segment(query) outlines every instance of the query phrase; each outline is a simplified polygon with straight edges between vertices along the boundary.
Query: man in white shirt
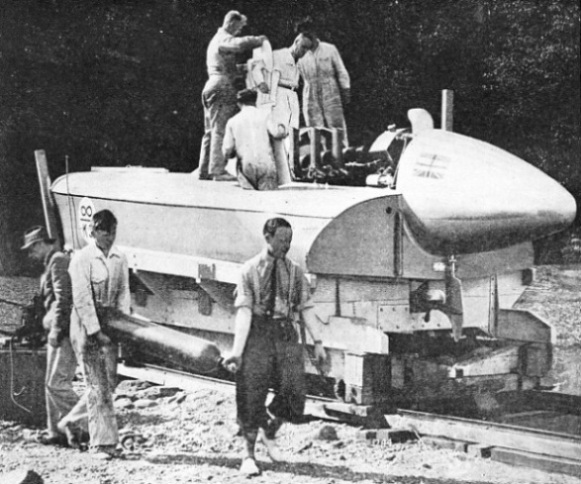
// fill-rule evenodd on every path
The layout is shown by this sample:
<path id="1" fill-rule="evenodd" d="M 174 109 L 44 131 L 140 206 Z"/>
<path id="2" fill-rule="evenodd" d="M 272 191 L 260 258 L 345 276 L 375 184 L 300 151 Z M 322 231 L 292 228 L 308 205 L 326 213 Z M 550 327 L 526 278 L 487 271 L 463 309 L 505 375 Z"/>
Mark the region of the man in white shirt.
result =
<path id="1" fill-rule="evenodd" d="M 275 190 L 278 186 L 277 174 L 272 144 L 271 137 L 282 137 L 286 135 L 284 126 L 275 126 L 270 119 L 270 111 L 256 108 L 257 93 L 253 90 L 245 89 L 237 93 L 237 101 L 240 108 L 240 112 L 228 120 L 222 150 L 226 158 L 237 157 L 237 172 L 238 180 L 242 188 L 260 190 Z"/>
<path id="2" fill-rule="evenodd" d="M 300 108 L 298 94 L 299 81 L 300 75 L 297 63 L 307 52 L 312 46 L 312 42 L 305 36 L 299 35 L 290 47 L 283 48 L 272 51 L 272 71 L 266 70 L 264 62 L 250 62 L 251 66 L 250 75 L 250 88 L 255 87 L 267 86 L 270 94 L 266 99 L 267 108 L 271 108 L 271 119 L 276 124 L 282 124 L 289 136 L 283 142 L 279 142 L 282 149 L 282 155 L 285 159 L 285 163 L 289 164 L 292 153 L 292 141 L 294 137 L 293 130 L 299 130 Z M 263 97 L 259 95 L 258 102 L 259 108 Z M 275 157 L 278 145 L 275 141 Z M 281 177 L 279 172 L 279 182 Z"/>
<path id="3" fill-rule="evenodd" d="M 82 365 L 86 383 L 86 391 L 75 407 L 59 423 L 59 428 L 69 435 L 72 426 L 76 430 L 88 426 L 91 453 L 98 459 L 108 459 L 118 455 L 117 447 L 119 440 L 112 395 L 116 386 L 117 354 L 117 346 L 108 335 L 106 312 L 109 307 L 130 314 L 130 297 L 128 263 L 127 259 L 114 244 L 116 236 L 117 220 L 109 210 L 101 210 L 93 216 L 91 228 L 92 241 L 82 249 L 74 254 L 69 269 L 72 284 L 73 308 L 71 320 L 71 341 L 76 354 Z"/>

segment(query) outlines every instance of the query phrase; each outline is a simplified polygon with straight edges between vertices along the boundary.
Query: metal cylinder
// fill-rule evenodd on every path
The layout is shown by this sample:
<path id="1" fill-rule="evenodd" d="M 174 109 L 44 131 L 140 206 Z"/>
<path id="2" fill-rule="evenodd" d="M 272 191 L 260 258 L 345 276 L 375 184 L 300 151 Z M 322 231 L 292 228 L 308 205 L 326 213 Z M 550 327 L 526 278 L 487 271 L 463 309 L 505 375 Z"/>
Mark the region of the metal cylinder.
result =
<path id="1" fill-rule="evenodd" d="M 107 331 L 116 341 L 128 343 L 138 348 L 142 353 L 162 359 L 167 362 L 175 364 L 186 370 L 203 373 L 210 373 L 219 368 L 222 358 L 219 350 L 215 344 L 201 338 L 169 328 L 144 318 L 131 316 L 116 310 L 109 310 L 105 316 Z"/>

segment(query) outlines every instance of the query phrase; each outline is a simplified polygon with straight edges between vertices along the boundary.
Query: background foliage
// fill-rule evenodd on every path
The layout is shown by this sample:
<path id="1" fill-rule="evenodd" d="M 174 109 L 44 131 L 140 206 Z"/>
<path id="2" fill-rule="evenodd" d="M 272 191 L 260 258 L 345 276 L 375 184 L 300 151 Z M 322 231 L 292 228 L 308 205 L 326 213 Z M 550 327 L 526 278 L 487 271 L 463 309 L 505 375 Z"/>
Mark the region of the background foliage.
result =
<path id="1" fill-rule="evenodd" d="M 490 142 L 519 155 L 561 181 L 581 202 L 580 137 L 580 8 L 578 0 L 357 0 L 238 0 L 102 0 L 95 2 L 75 0 L 3 0 L 0 10 L 0 236 L 0 270 L 15 269 L 21 232 L 29 225 L 42 222 L 33 151 L 46 150 L 53 179 L 65 172 L 65 157 L 69 157 L 70 170 L 88 169 L 92 165 L 128 165 L 163 166 L 176 171 L 191 171 L 196 167 L 203 125 L 200 98 L 205 79 L 205 47 L 228 10 L 236 8 L 249 16 L 248 34 L 267 34 L 275 49 L 292 43 L 294 23 L 308 14 L 321 24 L 320 37 L 337 45 L 352 77 L 352 102 L 346 113 L 352 144 L 368 144 L 390 124 L 407 125 L 406 110 L 415 107 L 426 107 L 439 125 L 440 89 L 455 90 L 455 130 Z"/>

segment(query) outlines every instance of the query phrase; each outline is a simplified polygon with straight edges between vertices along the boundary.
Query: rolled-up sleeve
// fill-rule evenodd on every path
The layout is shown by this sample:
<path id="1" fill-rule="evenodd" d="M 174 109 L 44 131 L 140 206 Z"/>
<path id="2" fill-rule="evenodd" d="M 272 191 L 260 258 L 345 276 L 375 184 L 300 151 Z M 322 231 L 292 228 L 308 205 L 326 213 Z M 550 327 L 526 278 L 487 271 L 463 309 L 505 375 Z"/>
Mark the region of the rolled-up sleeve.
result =
<path id="1" fill-rule="evenodd" d="M 84 328 L 85 328 L 87 335 L 92 335 L 100 331 L 101 329 L 97 315 L 94 301 L 91 283 L 91 261 L 83 256 L 83 250 L 74 255 L 69 268 L 69 270 L 72 286 L 72 294 L 73 306 L 79 317 Z"/>
<path id="2" fill-rule="evenodd" d="M 254 305 L 254 297 L 252 288 L 251 267 L 245 265 L 241 270 L 235 292 L 235 300 L 234 305 L 236 308 L 247 307 L 252 309 Z"/>

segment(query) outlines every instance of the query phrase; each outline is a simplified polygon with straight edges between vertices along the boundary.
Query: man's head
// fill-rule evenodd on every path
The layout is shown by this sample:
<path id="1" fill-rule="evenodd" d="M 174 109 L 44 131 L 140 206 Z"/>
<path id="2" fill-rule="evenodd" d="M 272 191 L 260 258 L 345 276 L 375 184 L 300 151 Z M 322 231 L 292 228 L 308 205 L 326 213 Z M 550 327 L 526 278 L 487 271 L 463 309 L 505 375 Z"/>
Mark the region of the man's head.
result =
<path id="1" fill-rule="evenodd" d="M 303 34 L 299 34 L 295 39 L 290 49 L 291 53 L 296 60 L 300 59 L 305 55 L 308 50 L 312 48 L 313 44 L 312 40 L 307 37 L 307 36 Z"/>
<path id="2" fill-rule="evenodd" d="M 247 23 L 247 17 L 239 12 L 232 10 L 227 13 L 224 19 L 222 27 L 229 33 L 235 36 L 239 35 L 244 27 Z"/>
<path id="3" fill-rule="evenodd" d="M 36 226 L 27 230 L 24 235 L 24 244 L 20 249 L 27 251 L 29 257 L 34 260 L 42 262 L 53 248 L 56 241 L 49 237 L 45 227 L 41 226 Z"/>
<path id="4" fill-rule="evenodd" d="M 314 21 L 311 17 L 307 17 L 300 21 L 295 24 L 295 33 L 302 34 L 308 38 L 314 43 L 319 39 L 316 32 L 317 28 Z"/>
<path id="5" fill-rule="evenodd" d="M 289 251 L 292 240 L 292 228 L 289 222 L 282 218 L 271 218 L 264 224 L 263 232 L 268 248 L 269 253 L 276 258 L 284 258 Z"/>
<path id="6" fill-rule="evenodd" d="M 255 106 L 257 99 L 257 91 L 250 89 L 243 89 L 238 92 L 236 97 L 238 104 L 242 105 Z"/>
<path id="7" fill-rule="evenodd" d="M 97 246 L 104 251 L 108 251 L 112 246 L 115 240 L 116 236 L 117 220 L 111 211 L 105 209 L 94 214 L 91 225 L 91 235 L 95 240 Z"/>

